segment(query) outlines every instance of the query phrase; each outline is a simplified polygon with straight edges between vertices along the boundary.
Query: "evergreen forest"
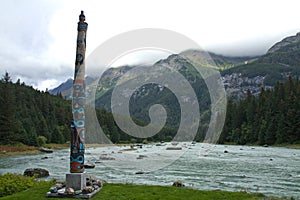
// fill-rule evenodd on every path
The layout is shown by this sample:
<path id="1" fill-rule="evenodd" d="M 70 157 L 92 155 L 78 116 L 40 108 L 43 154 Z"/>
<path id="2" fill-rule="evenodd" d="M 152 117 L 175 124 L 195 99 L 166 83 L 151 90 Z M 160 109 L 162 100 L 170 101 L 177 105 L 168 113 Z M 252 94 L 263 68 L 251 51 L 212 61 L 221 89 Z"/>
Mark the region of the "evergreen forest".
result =
<path id="1" fill-rule="evenodd" d="M 279 83 L 272 89 L 267 90 L 263 88 L 258 96 L 252 95 L 249 91 L 244 99 L 228 99 L 226 118 L 224 128 L 218 143 L 249 144 L 267 145 L 280 144 L 292 144 L 300 142 L 300 83 L 299 79 L 293 80 L 290 76 L 286 82 Z M 61 95 L 52 95 L 47 92 L 40 91 L 26 85 L 18 80 L 13 84 L 9 74 L 6 72 L 3 76 L 0 82 L 0 145 L 20 143 L 32 146 L 38 146 L 44 143 L 64 143 L 70 141 L 70 124 L 72 115 L 71 110 L 71 101 L 63 99 Z M 114 121 L 111 113 L 104 110 L 97 110 L 97 116 L 103 130 L 110 140 L 115 143 L 130 142 L 142 142 L 146 139 L 139 138 L 135 138 L 122 132 L 117 126 Z M 151 138 L 147 138 L 147 141 L 170 141 L 177 131 L 173 128 L 165 127 L 156 135 Z M 136 122 L 140 125 L 144 122 Z M 196 136 L 198 139 L 203 137 Z"/>

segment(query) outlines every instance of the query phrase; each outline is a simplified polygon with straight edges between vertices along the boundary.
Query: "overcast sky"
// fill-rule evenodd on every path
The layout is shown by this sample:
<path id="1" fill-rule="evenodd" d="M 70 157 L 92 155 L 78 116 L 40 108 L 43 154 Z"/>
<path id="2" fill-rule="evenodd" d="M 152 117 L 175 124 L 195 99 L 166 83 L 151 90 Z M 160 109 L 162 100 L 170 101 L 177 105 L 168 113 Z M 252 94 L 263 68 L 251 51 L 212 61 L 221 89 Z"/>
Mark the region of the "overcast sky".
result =
<path id="1" fill-rule="evenodd" d="M 234 56 L 249 55 L 262 55 L 276 42 L 287 36 L 294 35 L 300 30 L 300 4 L 298 0 L 271 1 L 265 0 L 170 0 L 153 0 L 149 1 L 133 0 L 112 0 L 108 1 L 88 0 L 0 0 L 1 5 L 0 20 L 1 27 L 0 32 L 0 73 L 4 74 L 7 70 L 15 81 L 18 77 L 27 84 L 39 89 L 52 88 L 69 78 L 73 76 L 73 72 L 76 48 L 77 25 L 79 12 L 84 9 L 89 28 L 87 38 L 87 56 L 101 43 L 120 33 L 140 28 L 162 28 L 178 32 L 195 41 L 206 50 L 221 54 Z"/>

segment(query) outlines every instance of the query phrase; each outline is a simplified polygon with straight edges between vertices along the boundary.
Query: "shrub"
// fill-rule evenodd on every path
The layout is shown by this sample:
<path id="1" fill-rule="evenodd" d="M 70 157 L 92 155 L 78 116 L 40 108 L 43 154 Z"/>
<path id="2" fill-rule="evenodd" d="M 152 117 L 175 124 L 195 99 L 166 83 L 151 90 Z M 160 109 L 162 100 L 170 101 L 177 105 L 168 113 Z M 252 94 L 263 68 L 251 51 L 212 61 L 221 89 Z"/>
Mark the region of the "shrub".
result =
<path id="1" fill-rule="evenodd" d="M 37 185 L 38 182 L 34 180 L 34 177 L 29 177 L 21 175 L 13 174 L 3 174 L 5 175 L 0 175 L 0 186 L 1 184 L 0 191 L 0 197 L 6 196 L 18 192 L 25 190 L 33 186 Z"/>
<path id="2" fill-rule="evenodd" d="M 38 145 L 40 146 L 44 146 L 46 144 L 47 140 L 48 139 L 44 136 L 38 136 Z"/>

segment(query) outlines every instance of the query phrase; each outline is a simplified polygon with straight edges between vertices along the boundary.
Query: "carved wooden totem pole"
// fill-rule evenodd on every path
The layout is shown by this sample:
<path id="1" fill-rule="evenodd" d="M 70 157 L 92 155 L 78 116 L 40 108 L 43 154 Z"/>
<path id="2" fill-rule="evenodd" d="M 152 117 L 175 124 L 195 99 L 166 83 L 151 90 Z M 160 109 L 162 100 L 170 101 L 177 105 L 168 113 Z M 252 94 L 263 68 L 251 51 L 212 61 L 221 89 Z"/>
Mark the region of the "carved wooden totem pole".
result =
<path id="1" fill-rule="evenodd" d="M 85 16 L 82 10 L 79 16 L 79 20 L 77 29 L 78 33 L 77 38 L 77 44 L 76 55 L 75 68 L 73 88 L 72 103 L 72 112 L 73 116 L 71 128 L 70 165 L 70 173 L 84 173 L 84 167 L 85 139 L 85 102 L 86 98 L 85 93 L 85 63 L 86 41 L 86 36 L 88 24 L 85 21 Z"/>

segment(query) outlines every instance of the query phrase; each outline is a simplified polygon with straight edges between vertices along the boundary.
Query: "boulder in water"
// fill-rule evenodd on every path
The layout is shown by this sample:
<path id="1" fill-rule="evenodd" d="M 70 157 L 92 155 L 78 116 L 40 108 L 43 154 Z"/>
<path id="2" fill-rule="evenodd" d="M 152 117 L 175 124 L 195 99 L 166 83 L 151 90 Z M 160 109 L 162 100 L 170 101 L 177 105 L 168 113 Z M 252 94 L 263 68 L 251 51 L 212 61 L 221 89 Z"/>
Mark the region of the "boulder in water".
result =
<path id="1" fill-rule="evenodd" d="M 51 149 L 40 147 L 38 150 L 45 153 L 53 153 L 53 150 Z"/>
<path id="2" fill-rule="evenodd" d="M 182 147 L 167 147 L 166 150 L 182 150 Z"/>
<path id="3" fill-rule="evenodd" d="M 92 163 L 86 163 L 85 165 L 84 163 L 84 168 L 86 169 L 90 168 L 88 169 L 95 168 L 95 165 Z"/>
<path id="4" fill-rule="evenodd" d="M 39 177 L 37 178 L 45 177 L 49 176 L 49 171 L 45 169 L 39 168 L 28 168 L 30 169 L 26 169 L 24 172 L 24 175 L 27 176 L 33 177 L 34 176 Z"/>

